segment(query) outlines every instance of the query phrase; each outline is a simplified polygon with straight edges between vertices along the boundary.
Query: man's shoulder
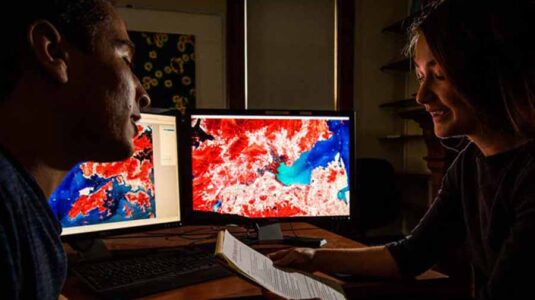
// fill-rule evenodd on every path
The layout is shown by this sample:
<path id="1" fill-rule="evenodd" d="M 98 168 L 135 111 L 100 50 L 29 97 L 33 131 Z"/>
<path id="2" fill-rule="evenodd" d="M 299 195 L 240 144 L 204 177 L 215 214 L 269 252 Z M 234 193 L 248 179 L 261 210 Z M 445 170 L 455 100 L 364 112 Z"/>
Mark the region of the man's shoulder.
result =
<path id="1" fill-rule="evenodd" d="M 0 176 L 4 176 L 5 174 L 9 174 L 14 168 L 13 164 L 11 160 L 7 155 L 7 154 L 2 151 L 2 149 L 0 149 Z"/>
<path id="2" fill-rule="evenodd" d="M 15 201 L 21 194 L 21 192 L 26 191 L 30 188 L 21 173 L 22 171 L 16 166 L 12 160 L 1 151 L 0 152 L 0 201 L 4 203 L 1 204 L 3 206 L 10 202 Z"/>
<path id="3" fill-rule="evenodd" d="M 5 176 L 15 172 L 18 172 L 18 167 L 15 165 L 17 164 L 12 157 L 1 148 L 0 149 L 0 176 Z"/>

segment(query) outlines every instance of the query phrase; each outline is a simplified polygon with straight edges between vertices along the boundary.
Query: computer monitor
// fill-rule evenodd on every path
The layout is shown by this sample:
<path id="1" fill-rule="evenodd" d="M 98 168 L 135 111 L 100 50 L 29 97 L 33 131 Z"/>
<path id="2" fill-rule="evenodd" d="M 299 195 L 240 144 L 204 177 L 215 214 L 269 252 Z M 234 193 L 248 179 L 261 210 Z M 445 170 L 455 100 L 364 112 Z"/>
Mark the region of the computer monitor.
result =
<path id="1" fill-rule="evenodd" d="M 272 220 L 296 220 L 324 218 L 349 219 L 353 185 L 354 125 L 354 113 L 317 111 L 257 111 L 195 110 L 189 116 L 191 142 L 188 157 L 191 161 L 189 169 L 191 199 L 183 209 L 190 219 L 205 220 L 209 223 L 230 220 L 237 216 L 253 221 Z"/>
<path id="2" fill-rule="evenodd" d="M 181 222 L 180 205 L 177 116 L 149 114 L 143 113 L 137 126 L 139 131 L 134 140 L 134 154 L 124 161 L 107 163 L 86 162 L 76 165 L 67 175 L 59 186 L 52 194 L 49 199 L 50 206 L 63 227 L 62 237 L 101 236 L 162 227 L 176 226 Z"/>

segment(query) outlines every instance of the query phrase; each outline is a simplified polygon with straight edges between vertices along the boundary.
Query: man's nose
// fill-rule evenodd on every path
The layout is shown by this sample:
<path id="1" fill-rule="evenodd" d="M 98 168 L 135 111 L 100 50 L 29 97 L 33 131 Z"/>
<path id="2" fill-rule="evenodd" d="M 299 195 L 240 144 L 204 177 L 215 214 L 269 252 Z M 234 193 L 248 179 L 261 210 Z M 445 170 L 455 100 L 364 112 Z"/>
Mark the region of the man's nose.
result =
<path id="1" fill-rule="evenodd" d="M 140 109 L 141 109 L 145 108 L 149 106 L 151 102 L 151 100 L 148 94 L 144 91 L 144 93 L 140 96 L 138 101 Z"/>
<path id="2" fill-rule="evenodd" d="M 137 77 L 138 76 L 135 76 L 136 86 L 136 102 L 138 103 L 139 109 L 142 109 L 147 107 L 150 105 L 151 101 L 150 97 L 146 91 Z"/>

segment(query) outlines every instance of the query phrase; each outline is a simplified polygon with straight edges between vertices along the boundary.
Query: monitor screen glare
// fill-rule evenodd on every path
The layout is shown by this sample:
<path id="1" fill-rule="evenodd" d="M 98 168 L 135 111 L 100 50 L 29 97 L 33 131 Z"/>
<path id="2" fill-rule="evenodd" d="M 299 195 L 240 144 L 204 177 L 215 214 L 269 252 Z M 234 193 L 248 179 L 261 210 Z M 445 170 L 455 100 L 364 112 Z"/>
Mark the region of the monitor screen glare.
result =
<path id="1" fill-rule="evenodd" d="M 85 162 L 77 165 L 69 172 L 60 185 L 53 193 L 49 199 L 50 206 L 63 227 L 63 235 L 68 235 L 167 223 L 180 221 L 176 117 L 146 114 L 142 114 L 142 118 L 138 124 L 138 133 L 134 140 L 134 154 L 124 161 L 108 163 Z"/>
<path id="2" fill-rule="evenodd" d="M 227 115 L 194 114 L 191 118 L 192 133 L 192 184 L 193 210 L 237 215 L 252 218 L 276 218 L 332 216 L 349 216 L 350 196 L 350 118 L 342 116 L 303 116 Z"/>

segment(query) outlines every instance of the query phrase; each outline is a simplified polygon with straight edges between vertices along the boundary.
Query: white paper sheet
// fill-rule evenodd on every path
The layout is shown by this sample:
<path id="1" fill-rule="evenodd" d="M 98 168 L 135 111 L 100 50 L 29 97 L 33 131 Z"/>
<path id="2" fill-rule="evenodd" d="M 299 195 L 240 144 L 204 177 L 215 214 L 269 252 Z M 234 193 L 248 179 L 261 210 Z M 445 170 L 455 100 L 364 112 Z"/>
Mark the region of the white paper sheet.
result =
<path id="1" fill-rule="evenodd" d="M 270 259 L 239 241 L 227 231 L 225 231 L 223 250 L 224 254 L 232 263 L 265 288 L 278 295 L 290 299 L 307 299 L 314 298 L 340 300 L 345 299 L 344 295 L 333 288 L 321 282 L 297 272 L 287 272 L 274 267 Z"/>

